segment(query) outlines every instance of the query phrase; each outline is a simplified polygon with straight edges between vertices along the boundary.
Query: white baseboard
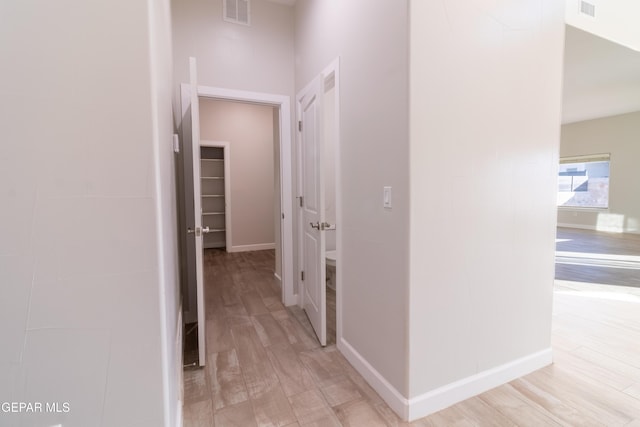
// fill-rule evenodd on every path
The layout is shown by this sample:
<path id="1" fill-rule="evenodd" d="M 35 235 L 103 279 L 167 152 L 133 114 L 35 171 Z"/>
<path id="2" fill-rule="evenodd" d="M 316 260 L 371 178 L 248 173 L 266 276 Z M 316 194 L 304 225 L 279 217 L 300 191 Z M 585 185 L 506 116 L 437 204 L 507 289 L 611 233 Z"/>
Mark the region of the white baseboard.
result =
<path id="1" fill-rule="evenodd" d="M 176 416 L 176 421 L 175 426 L 178 427 L 183 427 L 183 415 L 182 410 L 183 412 L 183 406 L 182 402 L 179 402 L 177 407 Z"/>
<path id="2" fill-rule="evenodd" d="M 421 418 L 460 402 L 535 371 L 552 363 L 552 350 L 549 348 L 507 363 L 503 365 L 487 370 L 415 397 L 409 400 L 408 411 L 408 421 Z"/>
<path id="3" fill-rule="evenodd" d="M 563 223 L 559 223 L 558 222 L 557 227 L 566 228 L 570 228 L 583 229 L 597 231 L 597 227 L 595 226 L 589 225 L 575 224 Z"/>
<path id="4" fill-rule="evenodd" d="M 182 313 L 182 303 L 180 303 L 177 319 L 176 332 L 176 356 L 177 369 L 178 393 L 178 398 L 176 412 L 176 427 L 182 427 L 183 423 L 183 413 L 184 391 L 183 364 L 184 366 L 183 355 L 183 329 L 184 329 Z"/>
<path id="5" fill-rule="evenodd" d="M 389 406 L 393 410 L 403 419 L 406 420 L 408 415 L 408 400 L 399 392 L 361 355 L 342 337 L 338 343 L 338 348 L 349 362 L 365 379 L 369 384 L 383 399 Z"/>
<path id="6" fill-rule="evenodd" d="M 411 421 L 424 417 L 460 402 L 535 371 L 552 363 L 552 350 L 549 348 L 452 383 L 410 399 L 407 399 L 395 388 L 372 366 L 343 338 L 339 342 L 338 347 L 345 357 L 392 409 L 405 421 Z"/>
<path id="7" fill-rule="evenodd" d="M 597 226 L 580 224 L 558 223 L 557 227 L 565 228 L 586 229 L 584 230 L 600 231 L 614 233 L 640 234 L 640 230 L 599 230 Z"/>
<path id="8" fill-rule="evenodd" d="M 227 252 L 233 253 L 236 252 L 240 252 L 255 251 L 264 250 L 275 249 L 275 243 L 267 243 L 263 244 L 245 245 L 232 246 L 227 248 Z"/>

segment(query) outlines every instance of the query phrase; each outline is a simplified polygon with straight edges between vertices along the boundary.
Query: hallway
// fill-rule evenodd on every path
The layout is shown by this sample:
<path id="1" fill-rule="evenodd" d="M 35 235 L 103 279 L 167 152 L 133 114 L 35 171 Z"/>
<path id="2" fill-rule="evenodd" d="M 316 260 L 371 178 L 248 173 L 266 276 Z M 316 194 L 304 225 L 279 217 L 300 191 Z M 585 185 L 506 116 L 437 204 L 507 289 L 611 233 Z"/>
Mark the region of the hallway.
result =
<path id="1" fill-rule="evenodd" d="M 185 369 L 184 427 L 319 426 L 480 426 L 549 425 L 640 426 L 640 359 L 636 343 L 640 341 L 640 289 L 557 281 L 555 290 L 553 334 L 554 364 L 412 423 L 403 423 L 350 365 L 333 345 L 320 347 L 303 312 L 298 307 L 284 308 L 280 302 L 279 290 L 273 277 L 274 253 L 269 251 L 228 254 L 222 251 L 208 250 L 205 254 L 205 266 L 208 358 L 205 369 Z"/>
<path id="2" fill-rule="evenodd" d="M 297 307 L 285 308 L 280 301 L 280 291 L 273 274 L 274 251 L 230 253 L 218 250 L 206 250 L 205 255 L 205 289 L 207 329 L 207 366 L 203 369 L 185 369 L 185 427 L 206 426 L 299 426 L 316 425 L 329 426 L 352 425 L 381 426 L 399 422 L 396 416 L 336 349 L 334 344 L 323 349 L 319 344 L 303 311 Z"/>

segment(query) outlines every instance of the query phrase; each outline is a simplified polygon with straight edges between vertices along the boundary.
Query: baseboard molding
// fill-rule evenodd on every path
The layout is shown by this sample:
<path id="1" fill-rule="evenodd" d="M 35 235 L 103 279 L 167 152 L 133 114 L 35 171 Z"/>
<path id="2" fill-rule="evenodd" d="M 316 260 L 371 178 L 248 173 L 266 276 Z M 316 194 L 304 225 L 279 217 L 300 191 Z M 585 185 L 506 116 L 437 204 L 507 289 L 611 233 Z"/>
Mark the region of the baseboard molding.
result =
<path id="1" fill-rule="evenodd" d="M 176 419 L 175 426 L 178 427 L 183 427 L 183 415 L 182 410 L 183 412 L 183 407 L 182 402 L 179 402 L 177 408 L 176 415 Z"/>
<path id="2" fill-rule="evenodd" d="M 408 409 L 408 420 L 410 421 L 421 418 L 460 402 L 535 371 L 552 363 L 552 350 L 549 348 L 479 373 L 415 397 L 409 400 Z"/>
<path id="3" fill-rule="evenodd" d="M 383 399 L 389 406 L 394 411 L 403 419 L 406 420 L 408 416 L 408 408 L 409 401 L 392 385 L 361 355 L 342 337 L 338 342 L 338 348 L 349 362 L 363 377 L 369 384 Z"/>
<path id="4" fill-rule="evenodd" d="M 556 227 L 567 228 L 583 229 L 597 231 L 597 227 L 595 226 L 578 224 L 560 223 L 558 223 Z"/>
<path id="5" fill-rule="evenodd" d="M 339 341 L 338 348 L 351 364 L 394 411 L 405 421 L 412 421 L 429 415 L 472 397 L 521 377 L 552 363 L 552 350 L 549 348 L 455 382 L 410 399 L 407 399 L 394 387 L 349 344 L 343 337 Z"/>
<path id="6" fill-rule="evenodd" d="M 578 224 L 562 223 L 558 223 L 556 227 L 567 228 L 582 229 L 594 231 L 600 231 L 614 233 L 636 234 L 640 234 L 640 230 L 625 230 L 621 231 L 611 230 L 598 230 L 597 226 L 589 225 Z"/>
<path id="7" fill-rule="evenodd" d="M 264 244 L 244 245 L 232 246 L 227 248 L 227 252 L 233 253 L 236 252 L 240 252 L 255 251 L 264 250 L 275 249 L 275 243 L 268 243 Z"/>
<path id="8" fill-rule="evenodd" d="M 178 398 L 176 412 L 176 427 L 183 427 L 183 413 L 184 391 L 183 364 L 184 364 L 183 357 L 183 329 L 184 329 L 182 313 L 182 303 L 180 303 L 177 319 L 176 332 L 176 352 L 177 374 L 176 372 L 179 389 L 178 392 Z"/>

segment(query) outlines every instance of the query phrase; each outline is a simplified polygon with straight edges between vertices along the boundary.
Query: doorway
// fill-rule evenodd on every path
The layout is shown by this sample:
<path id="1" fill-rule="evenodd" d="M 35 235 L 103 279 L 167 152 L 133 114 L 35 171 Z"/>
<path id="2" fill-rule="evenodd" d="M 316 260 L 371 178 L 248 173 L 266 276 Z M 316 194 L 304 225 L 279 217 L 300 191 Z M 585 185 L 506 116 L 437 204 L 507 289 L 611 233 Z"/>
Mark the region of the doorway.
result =
<path id="1" fill-rule="evenodd" d="M 321 346 L 339 344 L 341 335 L 341 276 L 342 266 L 340 261 L 341 245 L 341 223 L 339 149 L 339 88 L 338 81 L 339 59 L 336 60 L 297 95 L 298 143 L 297 189 L 298 207 L 298 256 L 300 305 L 308 316 Z"/>
<path id="2" fill-rule="evenodd" d="M 272 120 L 278 131 L 274 141 L 277 153 L 276 160 L 280 167 L 274 168 L 277 194 L 272 213 L 278 212 L 277 221 L 273 227 L 280 230 L 276 235 L 276 246 L 281 248 L 281 270 L 279 279 L 281 284 L 281 298 L 285 305 L 292 305 L 297 301 L 293 293 L 293 225 L 292 209 L 293 201 L 291 189 L 291 135 L 290 104 L 289 97 L 277 95 L 232 90 L 188 84 L 182 84 L 181 89 L 183 128 L 183 158 L 185 158 L 183 176 L 189 177 L 189 158 L 199 158 L 193 155 L 195 149 L 200 150 L 200 102 L 212 100 L 266 106 L 272 109 Z M 199 366 L 205 366 L 204 294 L 201 290 L 203 281 L 197 276 L 188 278 L 183 301 L 186 323 L 195 318 L 202 327 L 197 329 L 198 342 Z M 193 192 L 189 197 L 189 191 L 185 191 L 185 211 L 191 206 L 191 212 L 185 212 L 186 224 L 190 228 L 189 219 L 196 216 L 189 198 L 193 201 Z M 186 244 L 186 260 L 196 260 L 196 256 L 189 256 L 190 245 Z M 192 141 L 192 133 L 198 136 L 191 145 L 188 141 Z M 192 87 L 197 87 L 197 94 L 193 93 Z M 192 115 L 191 124 L 188 119 Z M 185 270 L 193 271 L 193 267 Z M 250 249 L 245 247 L 238 250 Z M 274 158 L 272 153 L 269 158 Z M 269 218 L 274 218 L 273 214 Z"/>

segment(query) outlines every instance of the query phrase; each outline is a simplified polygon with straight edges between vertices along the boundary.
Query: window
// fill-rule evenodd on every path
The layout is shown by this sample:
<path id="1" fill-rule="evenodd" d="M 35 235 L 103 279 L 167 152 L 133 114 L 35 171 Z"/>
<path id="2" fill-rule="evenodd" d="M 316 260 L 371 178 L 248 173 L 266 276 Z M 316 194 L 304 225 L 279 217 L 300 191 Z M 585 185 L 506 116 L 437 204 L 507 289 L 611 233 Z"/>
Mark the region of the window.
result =
<path id="1" fill-rule="evenodd" d="M 560 164 L 558 182 L 558 207 L 593 208 L 608 208 L 610 159 L 610 154 L 586 155 L 584 156 L 560 158 Z"/>

